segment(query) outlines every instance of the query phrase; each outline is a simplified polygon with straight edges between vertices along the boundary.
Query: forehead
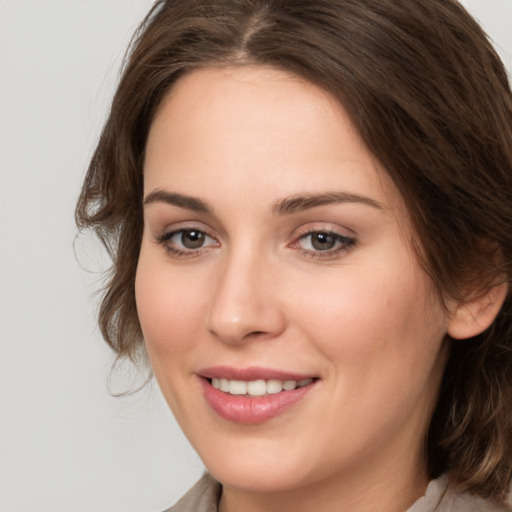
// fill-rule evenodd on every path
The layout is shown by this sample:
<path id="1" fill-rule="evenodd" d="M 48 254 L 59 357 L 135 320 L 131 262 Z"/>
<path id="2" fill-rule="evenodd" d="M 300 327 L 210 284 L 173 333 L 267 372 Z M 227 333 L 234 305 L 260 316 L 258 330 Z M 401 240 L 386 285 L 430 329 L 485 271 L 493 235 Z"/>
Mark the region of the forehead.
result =
<path id="1" fill-rule="evenodd" d="M 350 138 L 350 146 L 356 150 L 362 147 L 361 140 L 344 113 L 340 104 L 328 93 L 301 78 L 287 72 L 264 66 L 243 66 L 199 69 L 185 75 L 174 85 L 158 110 L 151 129 L 148 144 L 148 150 L 154 141 L 155 131 L 167 131 L 177 138 L 186 133 L 186 141 L 192 143 L 201 143 L 205 150 L 210 147 L 231 150 L 241 143 L 250 144 L 254 148 L 268 149 L 271 143 L 278 143 L 281 147 L 280 155 L 285 156 L 289 147 L 298 139 L 312 139 L 313 131 L 315 135 L 328 135 L 336 124 L 337 130 L 344 133 L 345 138 Z"/>
<path id="2" fill-rule="evenodd" d="M 243 66 L 244 67 L 208 68 L 194 71 L 181 78 L 170 91 L 157 112 L 148 137 L 145 166 L 145 194 L 156 188 L 181 188 L 206 193 L 213 187 L 216 191 L 222 190 L 224 195 L 245 195 L 248 201 L 257 195 L 263 201 L 273 202 L 274 197 L 306 192 L 327 192 L 332 186 L 347 192 L 378 196 L 377 200 L 393 210 L 402 203 L 400 195 L 381 165 L 366 147 L 342 105 L 326 91 L 290 73 L 265 66 Z"/>

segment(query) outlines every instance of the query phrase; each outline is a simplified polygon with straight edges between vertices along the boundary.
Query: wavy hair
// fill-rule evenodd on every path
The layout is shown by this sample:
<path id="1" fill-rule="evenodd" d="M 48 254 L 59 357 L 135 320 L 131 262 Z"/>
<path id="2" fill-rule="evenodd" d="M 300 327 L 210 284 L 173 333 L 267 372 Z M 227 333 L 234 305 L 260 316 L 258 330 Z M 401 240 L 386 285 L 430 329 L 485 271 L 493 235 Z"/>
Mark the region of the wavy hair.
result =
<path id="1" fill-rule="evenodd" d="M 385 168 L 403 196 L 412 219 L 418 256 L 442 296 L 459 297 L 469 284 L 483 288 L 512 280 L 512 96 L 505 68 L 479 24 L 454 0 L 158 0 L 133 37 L 109 116 L 88 169 L 75 214 L 79 229 L 93 229 L 109 251 L 113 264 L 99 313 L 99 325 L 106 341 L 119 357 L 135 358 L 144 349 L 135 302 L 134 283 L 142 232 L 143 161 L 148 130 L 163 98 L 180 76 L 197 68 L 254 64 L 269 65 L 292 72 L 327 90 L 342 103 L 368 147 Z M 452 486 L 498 500 L 505 499 L 512 474 L 512 301 L 510 293 L 493 325 L 479 336 L 462 342 L 450 340 L 451 350 L 437 404 L 425 441 L 425 454 L 431 478 L 449 470 Z"/>

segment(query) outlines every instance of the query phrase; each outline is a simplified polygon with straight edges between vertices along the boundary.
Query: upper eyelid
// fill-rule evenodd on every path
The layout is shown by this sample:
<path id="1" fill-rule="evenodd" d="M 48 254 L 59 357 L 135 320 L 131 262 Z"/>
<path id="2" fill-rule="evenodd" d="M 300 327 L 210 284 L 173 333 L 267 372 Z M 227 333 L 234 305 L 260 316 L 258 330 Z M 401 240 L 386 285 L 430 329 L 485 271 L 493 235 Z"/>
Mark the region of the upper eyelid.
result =
<path id="1" fill-rule="evenodd" d="M 306 232 L 296 237 L 292 244 L 296 243 L 300 240 L 312 235 L 320 233 L 330 235 L 336 238 L 341 241 L 349 241 L 355 243 L 357 239 L 353 236 L 349 236 L 339 233 L 335 231 L 325 230 L 311 230 L 313 231 Z"/>
<path id="2" fill-rule="evenodd" d="M 181 228 L 165 230 L 163 233 L 155 237 L 155 242 L 160 246 L 171 256 L 176 259 L 183 258 L 188 259 L 201 256 L 207 251 L 216 246 L 218 247 L 220 244 L 216 239 L 204 231 L 193 227 L 181 227 Z M 207 243 L 206 245 L 202 245 L 196 248 L 188 248 L 178 243 L 172 243 L 172 238 L 180 233 L 186 232 L 187 231 L 199 231 L 205 234 L 208 238 L 215 243 Z"/>
<path id="3" fill-rule="evenodd" d="M 297 238 L 304 238 L 308 236 L 310 236 L 314 234 L 326 234 L 341 238 L 342 239 L 355 239 L 355 237 L 354 236 L 350 236 L 331 230 L 313 229 L 315 230 L 308 231 L 304 233 L 299 235 Z"/>
<path id="4" fill-rule="evenodd" d="M 215 239 L 217 238 L 214 234 L 214 230 L 205 224 L 199 221 L 193 220 L 187 221 L 180 221 L 172 223 L 165 224 L 163 228 L 158 230 L 161 236 L 181 231 L 191 230 L 195 230 L 203 232 L 210 237 Z"/>
<path id="5" fill-rule="evenodd" d="M 293 248 L 306 256 L 317 259 L 327 261 L 332 261 L 344 256 L 358 246 L 358 240 L 354 237 L 348 237 L 335 232 L 331 232 L 318 230 L 314 230 L 298 237 L 290 245 L 292 246 L 297 245 Z M 339 246 L 324 250 L 310 249 L 300 247 L 299 244 L 301 240 L 310 235 L 319 232 L 328 233 L 338 238 L 337 243 L 338 241 Z"/>
<path id="6" fill-rule="evenodd" d="M 289 235 L 290 241 L 286 243 L 292 245 L 299 239 L 315 233 L 326 233 L 346 239 L 357 239 L 358 235 L 351 229 L 345 226 L 338 225 L 328 222 L 317 221 L 319 222 L 308 222 L 294 229 Z M 168 224 L 162 229 L 155 233 L 155 238 L 160 241 L 164 238 L 168 238 L 174 234 L 182 231 L 191 230 L 195 230 L 200 231 L 220 244 L 221 239 L 227 238 L 226 236 L 202 222 L 197 220 L 186 220 Z"/>
<path id="7" fill-rule="evenodd" d="M 308 222 L 295 229 L 293 235 L 294 237 L 298 237 L 306 235 L 313 233 L 323 232 L 341 236 L 345 238 L 357 238 L 358 234 L 353 230 L 345 226 L 329 222 Z"/>
<path id="8" fill-rule="evenodd" d="M 186 227 L 178 227 L 174 229 L 167 229 L 163 231 L 161 235 L 157 237 L 159 241 L 164 242 L 169 240 L 177 234 L 187 231 L 197 231 L 203 233 L 207 237 L 211 239 L 217 243 L 219 243 L 217 238 L 204 229 L 191 226 L 190 227 L 184 226 Z"/>

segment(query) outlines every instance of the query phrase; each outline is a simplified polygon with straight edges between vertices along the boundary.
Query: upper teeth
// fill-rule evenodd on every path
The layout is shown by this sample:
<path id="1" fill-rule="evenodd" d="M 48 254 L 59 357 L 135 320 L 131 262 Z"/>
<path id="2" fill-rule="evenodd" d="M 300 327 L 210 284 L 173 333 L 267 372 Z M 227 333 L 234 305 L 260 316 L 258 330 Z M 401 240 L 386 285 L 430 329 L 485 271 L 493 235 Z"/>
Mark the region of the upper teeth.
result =
<path id="1" fill-rule="evenodd" d="M 302 387 L 309 384 L 314 380 L 310 378 L 297 381 L 293 380 L 282 381 L 277 379 L 248 381 L 232 380 L 221 378 L 213 378 L 211 382 L 213 387 L 222 391 L 235 395 L 243 395 L 247 394 L 253 396 L 262 396 L 266 394 L 273 394 L 278 393 L 284 390 L 289 391 L 293 390 L 298 387 Z"/>

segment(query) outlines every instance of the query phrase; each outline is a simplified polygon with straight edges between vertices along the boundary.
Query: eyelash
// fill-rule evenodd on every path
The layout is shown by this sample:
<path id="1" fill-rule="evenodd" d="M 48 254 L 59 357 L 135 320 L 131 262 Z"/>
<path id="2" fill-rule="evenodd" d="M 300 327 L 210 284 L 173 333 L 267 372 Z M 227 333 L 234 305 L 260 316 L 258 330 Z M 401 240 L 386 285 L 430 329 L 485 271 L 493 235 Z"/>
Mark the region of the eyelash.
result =
<path id="1" fill-rule="evenodd" d="M 323 229 L 313 229 L 301 235 L 290 246 L 300 251 L 301 253 L 314 258 L 331 258 L 348 251 L 355 247 L 357 240 L 351 237 L 347 237 L 334 231 Z M 300 242 L 314 235 L 323 235 L 331 237 L 334 239 L 334 243 L 338 245 L 338 247 L 331 249 L 319 250 L 321 249 L 306 249 L 299 247 Z"/>
<path id="2" fill-rule="evenodd" d="M 313 229 L 303 234 L 302 234 L 293 242 L 289 246 L 299 251 L 300 253 L 313 258 L 331 258 L 354 248 L 357 242 L 355 238 L 345 236 L 330 230 Z M 156 241 L 173 257 L 193 258 L 201 256 L 212 245 L 217 247 L 220 245 L 215 239 L 202 229 L 185 228 L 180 229 L 165 233 L 158 237 Z M 171 245 L 170 241 L 177 235 L 183 236 L 186 232 L 191 233 L 197 233 L 214 242 L 206 246 L 202 245 L 196 248 L 190 248 L 180 249 L 175 246 Z M 320 249 L 307 249 L 300 247 L 300 242 L 314 235 L 324 235 L 333 238 L 334 243 L 339 246 L 335 248 L 322 250 Z"/>
<path id="3" fill-rule="evenodd" d="M 184 249 L 180 249 L 172 245 L 171 246 L 171 241 L 174 236 L 179 235 L 183 236 L 186 232 L 191 233 L 195 232 L 214 241 L 216 246 L 219 245 L 217 241 L 202 229 L 186 228 L 182 228 L 180 229 L 165 233 L 157 238 L 157 242 L 164 247 L 164 248 L 172 257 L 179 257 L 192 258 L 201 256 L 207 249 L 207 247 L 201 246 L 195 249 L 186 248 Z"/>

